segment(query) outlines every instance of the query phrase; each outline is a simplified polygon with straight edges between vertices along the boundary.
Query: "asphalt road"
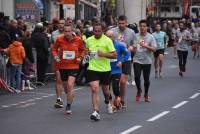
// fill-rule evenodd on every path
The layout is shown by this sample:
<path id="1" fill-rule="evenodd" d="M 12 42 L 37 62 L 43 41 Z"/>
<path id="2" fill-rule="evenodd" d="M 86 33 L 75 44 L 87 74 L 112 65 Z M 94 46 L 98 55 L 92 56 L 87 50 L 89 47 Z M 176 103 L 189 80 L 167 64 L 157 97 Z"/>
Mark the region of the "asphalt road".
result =
<path id="1" fill-rule="evenodd" d="M 191 53 L 189 53 L 187 68 L 187 72 L 182 79 L 178 74 L 178 60 L 171 57 L 173 57 L 169 49 L 166 57 L 163 71 L 165 76 L 161 79 L 155 79 L 153 66 L 152 65 L 151 83 L 150 90 L 151 102 L 147 103 L 143 102 L 135 103 L 136 87 L 132 85 L 128 85 L 126 100 L 127 109 L 121 110 L 113 114 L 107 114 L 105 106 L 103 102 L 103 96 L 101 91 L 101 103 L 100 107 L 101 121 L 97 122 L 90 121 L 89 116 L 92 111 L 91 95 L 89 87 L 86 86 L 82 87 L 75 87 L 75 98 L 72 107 L 73 115 L 64 115 L 64 109 L 56 109 L 53 107 L 56 98 L 54 88 L 54 83 L 50 83 L 46 86 L 30 91 L 26 91 L 19 94 L 0 94 L 0 133 L 3 134 L 94 134 L 126 134 L 130 133 L 135 134 L 200 134 L 200 71 L 200 59 L 193 59 Z M 65 100 L 65 94 L 61 97 Z M 64 101 L 65 105 L 66 101 Z"/>

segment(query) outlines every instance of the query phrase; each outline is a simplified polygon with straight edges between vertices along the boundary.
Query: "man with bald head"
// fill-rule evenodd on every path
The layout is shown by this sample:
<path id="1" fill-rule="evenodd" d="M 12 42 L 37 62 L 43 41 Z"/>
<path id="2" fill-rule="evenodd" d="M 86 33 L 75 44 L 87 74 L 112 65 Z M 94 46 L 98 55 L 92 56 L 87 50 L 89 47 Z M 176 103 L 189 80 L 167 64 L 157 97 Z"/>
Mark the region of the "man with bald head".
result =
<path id="1" fill-rule="evenodd" d="M 112 59 L 110 60 L 111 70 L 111 78 L 110 83 L 112 83 L 112 87 L 115 98 L 113 104 L 113 111 L 117 111 L 115 110 L 122 108 L 121 101 L 119 85 L 120 84 L 120 80 L 122 72 L 122 63 L 128 61 L 129 57 L 129 53 L 124 43 L 117 40 L 115 38 L 113 31 L 109 30 L 106 32 L 106 36 L 110 38 L 113 42 L 115 49 L 116 49 L 117 57 L 116 59 Z"/>

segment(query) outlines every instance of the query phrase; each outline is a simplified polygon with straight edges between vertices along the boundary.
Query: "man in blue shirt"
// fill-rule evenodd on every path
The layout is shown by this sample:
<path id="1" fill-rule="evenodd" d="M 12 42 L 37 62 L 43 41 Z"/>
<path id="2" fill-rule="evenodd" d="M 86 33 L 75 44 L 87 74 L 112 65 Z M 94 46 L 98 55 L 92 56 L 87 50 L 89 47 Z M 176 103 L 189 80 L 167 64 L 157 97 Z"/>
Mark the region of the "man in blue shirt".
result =
<path id="1" fill-rule="evenodd" d="M 127 60 L 128 62 L 129 57 L 129 53 L 124 43 L 114 39 L 115 38 L 114 35 L 113 31 L 109 30 L 110 31 L 107 31 L 106 35 L 112 40 L 117 53 L 117 59 L 112 59 L 110 60 L 111 68 L 111 80 L 113 92 L 115 96 L 115 99 L 113 105 L 113 111 L 117 110 L 115 109 L 117 108 L 118 110 L 121 106 L 121 100 L 119 87 L 120 81 L 122 70 L 122 63 L 126 62 Z"/>
<path id="2" fill-rule="evenodd" d="M 155 31 L 156 30 L 153 34 L 154 37 L 156 41 L 157 46 L 156 48 L 156 52 L 154 52 L 155 62 L 154 60 L 155 74 L 155 78 L 158 78 L 158 74 L 160 78 L 161 76 L 162 78 L 162 68 L 164 56 L 164 49 L 165 49 L 167 45 L 166 43 L 167 37 L 165 32 L 161 31 L 161 26 L 158 22 L 155 27 Z"/>

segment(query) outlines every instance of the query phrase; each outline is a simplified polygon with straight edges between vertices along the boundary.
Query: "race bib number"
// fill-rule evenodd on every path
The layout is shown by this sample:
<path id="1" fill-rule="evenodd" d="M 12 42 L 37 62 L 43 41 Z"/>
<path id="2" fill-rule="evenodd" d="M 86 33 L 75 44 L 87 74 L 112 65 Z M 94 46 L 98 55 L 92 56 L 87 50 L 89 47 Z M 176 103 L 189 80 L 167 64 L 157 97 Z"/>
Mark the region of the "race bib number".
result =
<path id="1" fill-rule="evenodd" d="M 63 51 L 63 59 L 71 60 L 75 59 L 75 51 Z"/>
<path id="2" fill-rule="evenodd" d="M 118 60 L 116 59 L 110 59 L 110 62 L 116 62 Z"/>
<path id="3" fill-rule="evenodd" d="M 144 60 L 144 56 L 142 52 L 141 54 L 140 51 L 137 56 L 137 58 L 139 61 L 143 61 Z"/>
<path id="4" fill-rule="evenodd" d="M 137 51 L 140 52 L 144 52 L 146 50 L 141 46 L 139 45 L 141 44 L 137 44 Z"/>
<path id="5" fill-rule="evenodd" d="M 91 51 L 90 53 L 90 57 L 93 58 L 98 58 L 98 54 L 97 51 Z"/>

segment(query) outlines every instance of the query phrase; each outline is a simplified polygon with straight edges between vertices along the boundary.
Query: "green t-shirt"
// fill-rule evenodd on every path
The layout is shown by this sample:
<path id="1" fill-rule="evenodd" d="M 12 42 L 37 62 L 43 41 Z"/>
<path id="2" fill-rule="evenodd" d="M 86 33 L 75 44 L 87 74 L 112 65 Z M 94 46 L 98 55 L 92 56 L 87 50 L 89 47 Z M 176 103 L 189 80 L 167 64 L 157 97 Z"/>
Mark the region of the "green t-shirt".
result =
<path id="1" fill-rule="evenodd" d="M 110 60 L 107 58 L 102 57 L 98 57 L 96 53 L 97 53 L 98 49 L 99 50 L 103 52 L 111 52 L 115 51 L 115 49 L 113 43 L 111 39 L 104 35 L 101 35 L 103 36 L 99 39 L 96 39 L 94 36 L 90 37 L 86 40 L 86 47 L 89 49 L 90 53 L 90 57 L 88 70 L 98 71 L 99 72 L 103 72 L 110 71 L 111 69 L 110 64 Z"/>

